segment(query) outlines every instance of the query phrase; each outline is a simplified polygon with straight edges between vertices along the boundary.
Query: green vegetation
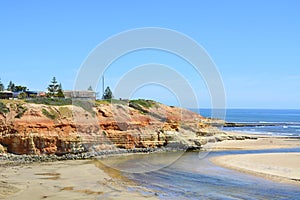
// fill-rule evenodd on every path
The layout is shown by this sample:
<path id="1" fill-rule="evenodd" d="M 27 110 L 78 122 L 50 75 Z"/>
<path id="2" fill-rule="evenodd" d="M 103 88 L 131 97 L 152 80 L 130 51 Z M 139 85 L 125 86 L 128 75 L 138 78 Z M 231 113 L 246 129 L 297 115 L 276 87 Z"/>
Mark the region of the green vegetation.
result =
<path id="1" fill-rule="evenodd" d="M 145 109 L 147 109 L 157 104 L 156 103 L 156 102 L 152 100 L 149 100 L 140 99 L 136 100 L 130 100 L 129 103 L 129 107 L 131 107 L 135 109 L 140 111 L 140 113 L 144 114 L 148 113 L 148 110 Z"/>
<path id="2" fill-rule="evenodd" d="M 28 103 L 42 104 L 47 105 L 61 106 L 64 105 L 72 105 L 72 99 L 56 98 L 33 98 L 35 99 L 30 99 L 24 100 Z"/>
<path id="3" fill-rule="evenodd" d="M 48 107 L 48 109 L 43 108 L 42 111 L 43 114 L 47 117 L 53 120 L 55 120 L 59 118 L 60 117 L 72 117 L 72 110 L 67 107 L 59 107 L 58 110 L 57 110 L 52 107 Z"/>
<path id="4" fill-rule="evenodd" d="M 0 81 L 0 91 L 3 91 L 4 89 L 4 85 L 1 81 L 1 78 Z"/>
<path id="5" fill-rule="evenodd" d="M 92 86 L 89 86 L 88 89 L 89 91 L 93 91 Z"/>
<path id="6" fill-rule="evenodd" d="M 5 104 L 1 101 L 0 102 L 0 112 L 1 114 L 5 114 L 9 112 L 9 108 L 7 108 Z"/>
<path id="7" fill-rule="evenodd" d="M 121 104 L 125 105 L 128 104 L 128 100 L 111 99 L 104 99 L 102 100 L 96 100 L 95 103 L 96 105 L 107 104 L 112 104 L 110 103 L 115 104 Z"/>
<path id="8" fill-rule="evenodd" d="M 10 81 L 7 87 L 8 92 L 9 91 L 16 92 L 22 92 L 23 90 L 23 92 L 27 90 L 27 87 L 26 86 L 16 85 L 11 81 Z"/>
<path id="9" fill-rule="evenodd" d="M 130 100 L 129 102 L 130 104 L 134 104 L 139 105 L 145 108 L 149 108 L 155 105 L 156 103 L 155 101 L 151 100 L 137 99 L 139 100 Z"/>
<path id="10" fill-rule="evenodd" d="M 18 99 L 26 99 L 27 98 L 27 94 L 25 92 L 21 92 L 18 96 Z"/>
<path id="11" fill-rule="evenodd" d="M 108 99 L 112 99 L 113 97 L 113 96 L 112 92 L 109 87 L 107 87 L 104 92 L 102 99 L 105 99 L 103 100 Z"/>
<path id="12" fill-rule="evenodd" d="M 27 110 L 28 109 L 21 104 L 18 104 L 16 105 L 17 109 L 17 116 L 16 114 L 15 118 L 21 118 L 23 115 Z"/>
<path id="13" fill-rule="evenodd" d="M 30 103 L 40 104 L 56 106 L 73 105 L 81 107 L 88 112 L 94 115 L 95 113 L 93 109 L 93 108 L 95 104 L 93 101 L 79 100 L 73 99 L 73 102 L 72 99 L 56 98 L 35 98 L 33 99 L 29 99 L 25 100 L 25 102 Z"/>
<path id="14" fill-rule="evenodd" d="M 9 112 L 9 108 L 5 106 L 7 103 L 15 104 L 17 106 L 13 109 L 16 109 L 18 114 L 15 117 L 20 119 L 27 110 L 28 109 L 21 104 L 28 103 L 41 104 L 45 105 L 54 106 L 59 106 L 72 105 L 80 107 L 94 116 L 96 113 L 93 107 L 105 104 L 115 104 L 128 105 L 133 108 L 140 111 L 140 113 L 145 114 L 149 112 L 148 109 L 154 106 L 158 106 L 156 102 L 152 100 L 147 100 L 141 99 L 133 100 L 111 99 L 95 100 L 97 101 L 88 100 L 57 98 L 44 98 L 40 97 L 36 98 L 21 100 L 0 100 L 0 113 L 5 113 Z M 44 115 L 51 119 L 56 119 L 60 113 L 62 117 L 72 117 L 72 112 L 70 108 L 64 107 L 60 107 L 56 112 L 52 107 L 49 112 L 50 106 L 48 110 L 44 109 L 42 111 Z"/>
<path id="15" fill-rule="evenodd" d="M 101 105 L 106 104 L 110 104 L 110 101 L 108 100 L 96 100 L 95 103 L 95 105 Z"/>
<path id="16" fill-rule="evenodd" d="M 43 114 L 47 117 L 53 120 L 57 119 L 58 117 L 58 113 L 54 110 L 51 108 L 50 107 L 50 112 L 47 110 L 43 108 L 42 111 Z"/>
<path id="17" fill-rule="evenodd" d="M 72 117 L 72 110 L 71 110 L 67 107 L 59 107 L 59 111 L 61 116 L 63 117 L 67 117 L 68 118 Z"/>
<path id="18" fill-rule="evenodd" d="M 57 83 L 56 77 L 53 77 L 50 84 L 49 85 L 47 89 L 48 89 L 48 94 L 47 92 L 48 97 L 55 97 L 64 98 L 63 90 L 62 89 L 62 85 Z"/>

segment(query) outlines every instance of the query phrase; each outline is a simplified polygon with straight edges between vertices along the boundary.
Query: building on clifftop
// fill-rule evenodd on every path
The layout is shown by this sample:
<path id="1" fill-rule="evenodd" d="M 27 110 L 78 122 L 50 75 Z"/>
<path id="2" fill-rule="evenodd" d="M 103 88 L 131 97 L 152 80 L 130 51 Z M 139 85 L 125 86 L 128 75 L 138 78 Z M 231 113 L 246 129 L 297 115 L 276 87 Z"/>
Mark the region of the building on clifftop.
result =
<path id="1" fill-rule="evenodd" d="M 96 100 L 96 92 L 89 90 L 67 90 L 63 91 L 63 93 L 66 99 L 67 98 L 77 99 L 84 100 Z"/>

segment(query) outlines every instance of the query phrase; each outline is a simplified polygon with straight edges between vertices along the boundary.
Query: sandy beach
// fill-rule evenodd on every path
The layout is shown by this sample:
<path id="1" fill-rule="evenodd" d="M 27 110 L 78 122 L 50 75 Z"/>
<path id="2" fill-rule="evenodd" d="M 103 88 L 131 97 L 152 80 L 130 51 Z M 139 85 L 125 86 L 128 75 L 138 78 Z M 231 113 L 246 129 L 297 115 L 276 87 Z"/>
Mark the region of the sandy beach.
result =
<path id="1" fill-rule="evenodd" d="M 216 164 L 224 167 L 236 170 L 242 172 L 247 173 L 280 182 L 296 184 L 300 186 L 300 153 L 273 153 L 269 154 L 253 154 L 233 155 L 229 155 L 217 157 L 212 158 L 211 161 Z M 251 150 L 266 149 L 285 148 L 289 148 L 300 147 L 300 139 L 296 138 L 267 136 L 263 135 L 258 135 L 258 140 L 245 140 L 223 141 L 215 144 L 211 146 L 212 150 L 218 151 L 225 150 Z M 238 133 L 233 133 L 229 132 L 226 134 L 240 134 Z"/>
<path id="2" fill-rule="evenodd" d="M 257 139 L 235 140 L 225 140 L 221 142 L 211 143 L 207 145 L 204 145 L 204 148 L 214 151 L 233 150 L 249 150 L 266 149 L 287 148 L 289 148 L 300 147 L 300 139 L 298 138 L 279 136 L 260 135 L 246 134 L 238 132 L 226 132 L 227 135 L 231 135 L 235 136 L 237 135 L 256 137 Z"/>
<path id="3" fill-rule="evenodd" d="M 1 179 L 0 184 L 0 199 L 28 200 L 31 199 L 69 199 L 71 200 L 78 199 L 156 199 L 155 194 L 143 188 L 138 187 L 120 175 L 117 171 L 107 168 L 97 161 L 58 161 L 60 162 L 41 163 L 25 164 L 27 165 L 9 166 L 4 163 L 0 163 L 0 175 Z"/>

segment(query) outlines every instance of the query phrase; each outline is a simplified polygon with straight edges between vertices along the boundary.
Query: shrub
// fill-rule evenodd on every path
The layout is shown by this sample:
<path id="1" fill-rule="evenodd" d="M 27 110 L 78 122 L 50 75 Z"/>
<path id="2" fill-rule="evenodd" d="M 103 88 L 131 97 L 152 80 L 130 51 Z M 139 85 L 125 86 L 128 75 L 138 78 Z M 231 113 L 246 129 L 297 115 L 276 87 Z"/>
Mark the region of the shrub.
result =
<path id="1" fill-rule="evenodd" d="M 137 104 L 145 108 L 149 108 L 153 106 L 154 104 L 155 106 L 155 101 L 151 100 L 137 99 L 139 100 L 130 100 L 130 102 L 128 103 Z"/>
<path id="2" fill-rule="evenodd" d="M 5 114 L 9 112 L 9 108 L 7 108 L 5 104 L 1 101 L 0 102 L 0 112 L 1 114 Z"/>
<path id="3" fill-rule="evenodd" d="M 140 111 L 141 114 L 144 114 L 148 112 L 148 111 L 143 108 L 143 107 L 134 101 L 130 101 L 132 102 L 129 102 L 129 107 L 133 108 L 139 111 Z"/>
<path id="4" fill-rule="evenodd" d="M 17 98 L 20 99 L 25 99 L 29 96 L 24 92 L 21 92 L 18 96 Z"/>
<path id="5" fill-rule="evenodd" d="M 57 114 L 52 110 L 52 112 L 51 113 L 45 109 L 43 107 L 42 112 L 46 117 L 47 117 L 53 120 L 55 120 L 57 118 Z"/>
<path id="6" fill-rule="evenodd" d="M 21 104 L 17 104 L 17 116 L 16 114 L 15 118 L 21 118 L 23 115 L 27 110 L 28 109 Z"/>

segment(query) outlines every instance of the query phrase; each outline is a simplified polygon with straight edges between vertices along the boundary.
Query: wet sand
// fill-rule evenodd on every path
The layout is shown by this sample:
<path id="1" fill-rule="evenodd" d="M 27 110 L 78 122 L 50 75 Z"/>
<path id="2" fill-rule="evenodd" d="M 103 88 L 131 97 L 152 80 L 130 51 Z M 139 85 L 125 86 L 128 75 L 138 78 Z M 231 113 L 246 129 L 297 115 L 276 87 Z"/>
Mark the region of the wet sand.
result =
<path id="1" fill-rule="evenodd" d="M 0 175 L 1 179 L 0 184 L 0 199 L 30 200 L 33 199 L 65 199 L 63 200 L 85 199 L 156 199 L 155 193 L 146 190 L 148 189 L 138 187 L 123 177 L 116 171 L 107 168 L 97 161 L 60 161 L 56 162 L 25 164 L 27 165 L 10 166 L 4 163 L 0 163 Z"/>

